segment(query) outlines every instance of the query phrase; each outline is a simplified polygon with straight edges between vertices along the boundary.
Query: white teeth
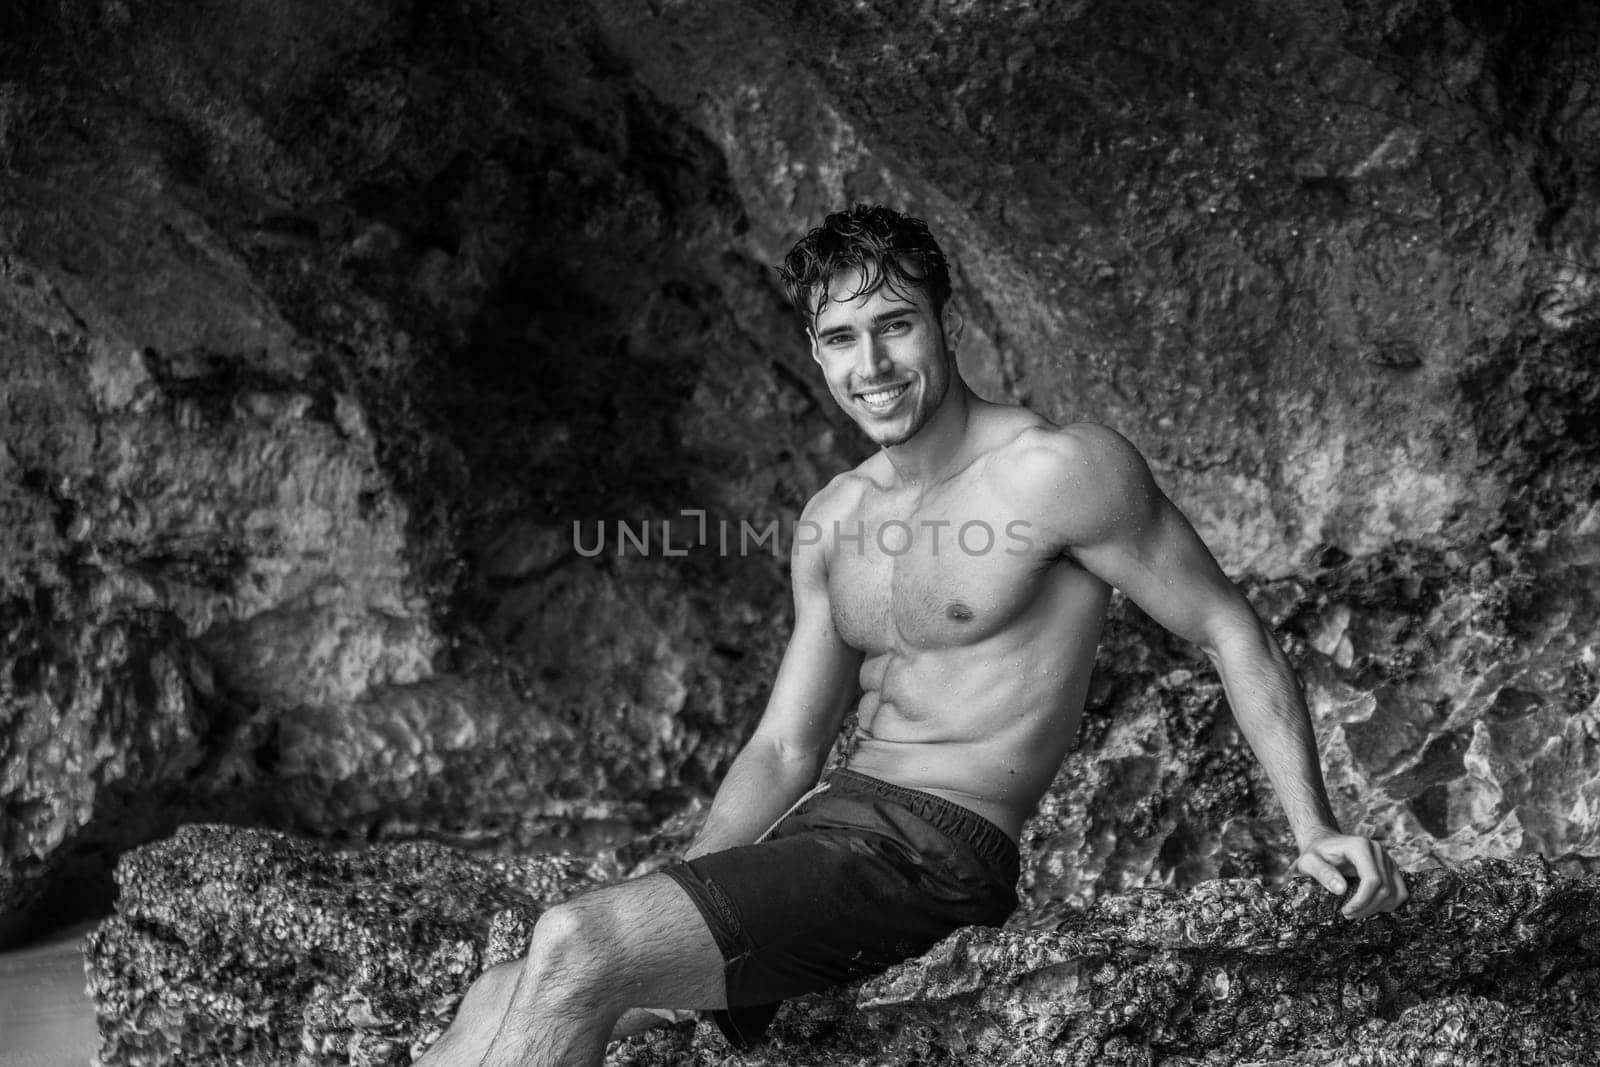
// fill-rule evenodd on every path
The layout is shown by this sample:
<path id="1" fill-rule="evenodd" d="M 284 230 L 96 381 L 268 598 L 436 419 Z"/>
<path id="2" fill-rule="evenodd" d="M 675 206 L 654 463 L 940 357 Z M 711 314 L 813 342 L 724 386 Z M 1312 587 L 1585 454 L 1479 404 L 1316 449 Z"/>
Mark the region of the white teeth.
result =
<path id="1" fill-rule="evenodd" d="M 908 389 L 908 383 L 874 392 L 860 394 L 860 400 L 870 408 L 887 408 Z"/>

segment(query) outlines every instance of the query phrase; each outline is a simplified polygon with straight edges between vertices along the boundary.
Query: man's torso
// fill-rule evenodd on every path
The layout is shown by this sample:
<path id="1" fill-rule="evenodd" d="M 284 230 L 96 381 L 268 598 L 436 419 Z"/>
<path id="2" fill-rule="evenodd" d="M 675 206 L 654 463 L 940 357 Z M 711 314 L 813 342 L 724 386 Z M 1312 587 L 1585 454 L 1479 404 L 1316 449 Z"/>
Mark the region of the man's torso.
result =
<path id="1" fill-rule="evenodd" d="M 1110 589 L 1045 542 L 1045 509 L 1061 503 L 1034 499 L 1006 472 L 1016 450 L 1027 447 L 1028 435 L 1052 431 L 1044 420 L 1023 409 L 986 407 L 979 431 L 987 438 L 980 457 L 942 484 L 916 489 L 896 487 L 886 465 L 870 460 L 844 479 L 830 508 L 828 587 L 834 622 L 844 642 L 863 652 L 856 734 L 847 765 L 859 772 L 950 799 L 989 819 L 1014 837 L 1045 791 L 1076 732 Z"/>

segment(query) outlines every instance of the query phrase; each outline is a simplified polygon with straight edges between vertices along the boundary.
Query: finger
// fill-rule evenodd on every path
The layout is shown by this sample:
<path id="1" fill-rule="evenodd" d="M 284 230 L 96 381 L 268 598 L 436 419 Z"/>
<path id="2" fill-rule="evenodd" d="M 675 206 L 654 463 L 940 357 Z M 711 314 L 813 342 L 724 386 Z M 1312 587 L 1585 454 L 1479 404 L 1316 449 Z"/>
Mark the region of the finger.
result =
<path id="1" fill-rule="evenodd" d="M 1385 891 L 1377 903 L 1376 911 L 1393 911 L 1404 905 L 1411 898 L 1404 874 L 1387 853 L 1383 851 L 1380 855 L 1386 883 Z"/>
<path id="2" fill-rule="evenodd" d="M 1353 847 L 1343 850 L 1345 858 L 1355 865 L 1360 882 L 1358 889 L 1341 909 L 1342 914 L 1351 919 L 1364 918 L 1376 911 L 1380 896 L 1385 896 L 1392 884 L 1385 876 L 1374 853 L 1378 849 L 1375 844 L 1361 840 Z"/>
<path id="3" fill-rule="evenodd" d="M 1320 855 L 1314 852 L 1307 852 L 1300 857 L 1298 864 L 1301 871 L 1318 881 L 1327 891 L 1336 895 L 1341 895 L 1346 891 L 1347 882 L 1339 870 Z"/>
<path id="4" fill-rule="evenodd" d="M 1382 886 L 1370 902 L 1357 914 L 1350 914 L 1350 918 L 1364 918 L 1370 915 L 1393 911 L 1403 906 L 1411 897 L 1404 873 L 1378 843 L 1373 842 L 1372 846 L 1381 876 Z"/>

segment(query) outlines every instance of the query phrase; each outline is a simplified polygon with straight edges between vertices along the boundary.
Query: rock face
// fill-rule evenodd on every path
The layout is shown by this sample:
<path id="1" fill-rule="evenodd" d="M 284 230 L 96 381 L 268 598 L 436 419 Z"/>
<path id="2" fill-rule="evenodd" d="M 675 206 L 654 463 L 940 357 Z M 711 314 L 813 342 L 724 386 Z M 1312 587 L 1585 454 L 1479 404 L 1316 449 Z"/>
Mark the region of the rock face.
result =
<path id="1" fill-rule="evenodd" d="M 429 4 L 287 0 L 17 0 L 0 11 L 0 717 L 0 945 L 109 904 L 114 857 L 196 818 L 262 825 L 354 842 L 431 837 L 522 854 L 548 845 L 611 846 L 703 802 L 759 711 L 787 630 L 786 531 L 808 495 L 865 452 L 822 389 L 768 267 L 821 214 L 857 198 L 890 200 L 928 218 L 958 265 L 963 371 L 983 395 L 1118 427 L 1278 630 L 1305 679 L 1338 812 L 1348 826 L 1383 835 L 1404 859 L 1539 856 L 1575 876 L 1600 858 L 1600 496 L 1600 363 L 1600 8 L 1556 0 L 1299 3 L 1039 0 L 986 4 L 446 0 Z M 1132 890 L 1283 873 L 1284 820 L 1227 717 L 1210 667 L 1121 604 L 1108 629 L 1081 741 L 1027 832 L 1027 907 L 1048 913 Z"/>
<path id="2" fill-rule="evenodd" d="M 171 838 L 127 858 L 119 869 L 118 915 L 96 929 L 89 939 L 90 988 L 103 1019 L 119 1021 L 103 1029 L 102 1060 L 114 1063 L 180 1063 L 279 1064 L 289 1062 L 408 1063 L 411 1044 L 442 1032 L 463 989 L 485 967 L 523 949 L 539 910 L 576 888 L 616 874 L 615 867 L 561 857 L 475 862 L 444 846 L 417 842 L 350 855 L 268 832 L 188 825 Z"/>
<path id="3" fill-rule="evenodd" d="M 1414 876 L 1412 902 L 1403 913 L 1351 924 L 1337 916 L 1338 901 L 1307 881 L 1269 891 L 1255 881 L 1212 881 L 1184 893 L 1143 889 L 1087 908 L 1037 908 L 1000 931 L 963 929 L 925 955 L 857 987 L 794 1001 L 782 1009 L 767 1046 L 742 1058 L 750 1064 L 1041 1064 L 1270 1063 L 1392 1067 L 1438 1063 L 1580 1064 L 1600 1042 L 1599 881 L 1560 876 L 1538 859 L 1476 862 Z M 486 863 L 440 845 L 408 844 L 341 853 L 269 832 L 195 826 L 123 858 L 118 915 L 91 935 L 91 987 L 100 1007 L 108 1063 L 403 1064 L 440 1034 L 464 988 L 483 968 L 520 954 L 537 913 L 563 893 L 617 874 L 615 861 L 554 858 Z M 614 1045 L 610 1063 L 635 1067 L 725 1063 L 730 1051 L 711 1025 L 681 1025 Z"/>
<path id="4" fill-rule="evenodd" d="M 0 944 L 108 900 L 115 853 L 200 814 L 356 837 L 425 834 L 526 845 L 554 833 L 623 833 L 704 794 L 738 742 L 774 666 L 787 615 L 779 546 L 771 536 L 744 556 L 661 560 L 663 536 L 682 542 L 698 528 L 692 508 L 765 532 L 843 462 L 810 382 L 776 355 L 791 327 L 759 267 L 732 254 L 743 219 L 710 146 L 609 61 L 588 16 L 508 4 L 485 23 L 476 4 L 401 10 L 270 3 L 200 8 L 86 3 L 12 10 L 0 107 L 0 345 L 0 519 L 11 534 L 0 547 Z M 599 558 L 578 555 L 577 523 L 610 531 Z M 651 547 L 619 558 L 620 522 Z"/>

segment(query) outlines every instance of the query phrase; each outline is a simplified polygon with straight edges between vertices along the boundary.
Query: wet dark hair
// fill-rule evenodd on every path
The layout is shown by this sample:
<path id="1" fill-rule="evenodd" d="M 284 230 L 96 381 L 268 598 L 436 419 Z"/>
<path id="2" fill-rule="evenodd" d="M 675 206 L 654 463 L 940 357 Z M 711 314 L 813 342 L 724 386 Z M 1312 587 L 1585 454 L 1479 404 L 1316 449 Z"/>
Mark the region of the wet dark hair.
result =
<path id="1" fill-rule="evenodd" d="M 920 288 L 927 296 L 936 317 L 942 312 L 951 292 L 947 259 L 925 222 L 881 205 L 856 204 L 846 211 L 833 213 L 796 243 L 778 269 L 786 293 L 808 332 L 814 329 L 817 314 L 831 294 L 827 289 L 836 272 L 857 268 L 863 273 L 862 285 L 847 300 L 869 293 L 886 284 L 897 294 L 907 295 L 908 290 Z"/>

